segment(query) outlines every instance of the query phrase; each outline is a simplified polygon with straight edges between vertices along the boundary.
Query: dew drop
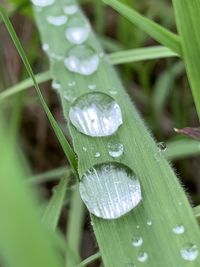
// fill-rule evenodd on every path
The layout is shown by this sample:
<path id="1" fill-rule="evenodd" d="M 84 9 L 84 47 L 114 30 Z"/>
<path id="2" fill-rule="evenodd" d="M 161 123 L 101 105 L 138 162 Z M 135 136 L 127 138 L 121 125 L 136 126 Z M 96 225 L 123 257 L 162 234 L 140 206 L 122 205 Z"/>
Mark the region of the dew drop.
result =
<path id="1" fill-rule="evenodd" d="M 126 214 L 137 206 L 140 202 L 142 198 L 141 193 L 140 183 L 136 176 L 130 168 L 120 163 L 113 162 L 111 163 L 104 163 L 96 165 L 92 168 L 86 171 L 83 176 L 80 183 L 80 194 L 82 199 L 90 212 L 98 217 L 106 219 L 115 219 L 120 217 Z"/>
<path id="2" fill-rule="evenodd" d="M 76 84 L 76 82 L 74 81 L 69 81 L 68 84 L 69 87 L 74 87 Z"/>
<path id="3" fill-rule="evenodd" d="M 42 45 L 42 50 L 46 52 L 49 50 L 49 45 L 45 43 L 45 44 Z"/>
<path id="4" fill-rule="evenodd" d="M 87 148 L 83 146 L 83 151 L 86 152 L 87 152 Z"/>
<path id="5" fill-rule="evenodd" d="M 138 261 L 142 262 L 146 262 L 148 258 L 148 256 L 147 252 L 140 252 L 138 255 Z"/>
<path id="6" fill-rule="evenodd" d="M 143 238 L 138 236 L 136 237 L 134 237 L 132 241 L 132 245 L 135 247 L 140 247 L 143 243 Z"/>
<path id="7" fill-rule="evenodd" d="M 148 220 L 147 223 L 148 226 L 152 226 L 152 224 L 153 224 L 151 220 Z"/>
<path id="8" fill-rule="evenodd" d="M 96 152 L 95 157 L 98 158 L 102 155 L 98 152 Z"/>
<path id="9" fill-rule="evenodd" d="M 193 244 L 189 243 L 185 245 L 180 251 L 182 258 L 187 261 L 195 261 L 197 259 L 199 252 L 197 246 Z"/>
<path id="10" fill-rule="evenodd" d="M 69 117 L 73 125 L 82 133 L 89 136 L 96 137 L 109 136 L 116 132 L 120 126 L 123 122 L 122 120 L 122 116 L 120 107 L 115 100 L 111 97 L 103 93 L 99 92 L 94 92 L 92 93 L 88 93 L 78 98 L 73 104 L 70 109 L 69 113 Z"/>
<path id="11" fill-rule="evenodd" d="M 63 96 L 68 102 L 73 103 L 74 102 L 76 98 L 72 93 L 72 92 L 67 91 L 63 93 Z"/>
<path id="12" fill-rule="evenodd" d="M 60 82 L 56 81 L 58 80 L 53 80 L 52 83 L 52 88 L 56 90 L 60 90 L 61 86 Z"/>
<path id="13" fill-rule="evenodd" d="M 65 16 L 48 16 L 47 19 L 48 23 L 55 26 L 59 26 L 64 25 L 67 21 L 67 17 Z"/>
<path id="14" fill-rule="evenodd" d="M 88 88 L 91 90 L 95 90 L 96 88 L 96 84 L 91 84 L 87 86 L 89 87 Z"/>
<path id="15" fill-rule="evenodd" d="M 117 95 L 119 93 L 115 90 L 111 90 L 108 92 L 112 95 Z"/>
<path id="16" fill-rule="evenodd" d="M 139 229 L 140 229 L 140 225 L 137 225 L 136 228 Z"/>
<path id="17" fill-rule="evenodd" d="M 167 148 L 166 143 L 162 142 L 159 142 L 157 145 L 159 152 L 165 152 Z"/>
<path id="18" fill-rule="evenodd" d="M 64 7 L 64 11 L 67 15 L 71 15 L 75 14 L 78 10 L 78 6 L 74 4 L 70 4 L 72 5 L 68 5 Z"/>
<path id="19" fill-rule="evenodd" d="M 68 22 L 67 27 L 65 34 L 67 40 L 73 44 L 81 44 L 85 42 L 88 38 L 91 30 L 89 24 L 83 19 L 79 17 L 71 17 Z"/>
<path id="20" fill-rule="evenodd" d="M 180 235 L 184 233 L 185 231 L 185 229 L 183 225 L 175 225 L 177 226 L 173 227 L 173 232 L 176 234 Z"/>
<path id="21" fill-rule="evenodd" d="M 123 144 L 119 143 L 108 143 L 108 145 L 107 146 L 109 151 L 108 152 L 110 156 L 114 158 L 118 158 L 118 157 L 122 156 L 123 152 L 124 152 L 124 148 Z"/>
<path id="22" fill-rule="evenodd" d="M 68 51 L 67 57 L 65 58 L 64 63 L 67 69 L 72 72 L 78 73 L 82 75 L 90 75 L 97 71 L 99 64 L 99 58 L 98 56 L 93 49 L 88 46 L 84 45 L 79 45 L 81 46 L 76 46 L 72 48 Z"/>
<path id="23" fill-rule="evenodd" d="M 42 7 L 50 6 L 50 5 L 54 4 L 55 0 L 31 0 L 31 1 L 35 6 Z"/>

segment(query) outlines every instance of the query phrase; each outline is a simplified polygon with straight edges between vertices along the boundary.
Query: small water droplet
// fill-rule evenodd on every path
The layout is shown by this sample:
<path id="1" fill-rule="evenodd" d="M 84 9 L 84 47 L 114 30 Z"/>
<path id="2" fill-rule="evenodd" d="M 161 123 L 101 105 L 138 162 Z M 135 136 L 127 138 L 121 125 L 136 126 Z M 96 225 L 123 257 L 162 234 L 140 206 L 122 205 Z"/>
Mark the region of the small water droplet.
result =
<path id="1" fill-rule="evenodd" d="M 137 225 L 136 228 L 139 229 L 140 229 L 140 225 Z"/>
<path id="2" fill-rule="evenodd" d="M 68 22 L 67 27 L 65 34 L 67 40 L 73 44 L 81 44 L 85 42 L 88 38 L 91 30 L 89 24 L 83 19 L 79 17 L 71 17 Z"/>
<path id="3" fill-rule="evenodd" d="M 69 87 L 74 87 L 76 84 L 76 82 L 74 81 L 69 81 L 68 84 Z"/>
<path id="4" fill-rule="evenodd" d="M 182 258 L 187 261 L 195 261 L 197 258 L 199 253 L 198 248 L 196 245 L 189 243 L 185 245 L 180 251 Z"/>
<path id="5" fill-rule="evenodd" d="M 107 146 L 109 151 L 108 152 L 110 156 L 114 158 L 118 158 L 118 157 L 122 156 L 123 152 L 124 152 L 124 148 L 123 144 L 119 143 L 108 143 L 108 145 Z"/>
<path id="6" fill-rule="evenodd" d="M 89 87 L 88 88 L 91 90 L 95 90 L 96 88 L 96 84 L 91 84 L 87 86 Z"/>
<path id="7" fill-rule="evenodd" d="M 88 93 L 78 98 L 73 104 L 70 109 L 69 113 L 69 117 L 73 125 L 82 133 L 89 136 L 96 137 L 108 136 L 114 134 L 118 129 L 123 122 L 122 119 L 121 109 L 115 100 L 111 97 L 103 93 L 99 92 L 95 92 L 93 93 Z"/>
<path id="8" fill-rule="evenodd" d="M 48 16 L 47 19 L 48 23 L 55 26 L 59 26 L 64 25 L 67 21 L 67 17 L 62 15 L 60 16 Z"/>
<path id="9" fill-rule="evenodd" d="M 83 147 L 83 151 L 86 152 L 87 152 L 87 148 L 85 147 Z"/>
<path id="10" fill-rule="evenodd" d="M 32 0 L 30 1 L 34 4 L 33 5 L 40 7 L 44 7 L 49 6 L 53 4 L 54 4 L 55 0 Z"/>
<path id="11" fill-rule="evenodd" d="M 142 262 L 146 262 L 148 258 L 148 256 L 147 252 L 140 252 L 138 255 L 138 261 Z"/>
<path id="12" fill-rule="evenodd" d="M 73 92 L 67 91 L 65 93 L 64 91 L 63 97 L 68 101 L 71 103 L 73 103 L 74 102 L 76 98 L 72 93 Z"/>
<path id="13" fill-rule="evenodd" d="M 60 82 L 56 80 L 53 80 L 52 83 L 52 88 L 56 90 L 60 90 L 61 86 Z"/>
<path id="14" fill-rule="evenodd" d="M 166 143 L 162 142 L 159 142 L 157 145 L 159 152 L 165 152 L 167 148 Z"/>
<path id="15" fill-rule="evenodd" d="M 98 152 L 96 152 L 95 157 L 98 158 L 102 155 Z"/>
<path id="16" fill-rule="evenodd" d="M 113 162 L 111 163 L 104 163 L 96 165 L 92 168 L 85 172 L 81 180 L 80 185 L 80 195 L 87 207 L 90 212 L 98 217 L 106 219 L 115 219 L 120 217 L 126 214 L 137 206 L 140 202 L 142 198 L 141 193 L 140 183 L 136 176 L 130 168 L 120 163 Z"/>
<path id="17" fill-rule="evenodd" d="M 182 202 L 178 202 L 178 205 L 181 206 L 182 206 Z"/>
<path id="18" fill-rule="evenodd" d="M 179 235 L 184 233 L 185 231 L 185 229 L 183 225 L 175 225 L 177 226 L 173 227 L 173 231 L 175 234 L 179 234 Z"/>
<path id="19" fill-rule="evenodd" d="M 45 43 L 46 44 L 42 44 L 42 50 L 46 52 L 49 50 L 49 45 Z"/>
<path id="20" fill-rule="evenodd" d="M 119 93 L 115 90 L 111 90 L 108 92 L 112 95 L 117 95 Z"/>
<path id="21" fill-rule="evenodd" d="M 72 72 L 78 73 L 82 75 L 90 75 L 97 71 L 99 64 L 99 58 L 98 56 L 93 49 L 88 46 L 82 45 L 78 46 L 76 46 L 72 48 L 68 51 L 67 57 L 65 58 L 64 63 L 67 69 Z"/>
<path id="22" fill-rule="evenodd" d="M 78 10 L 78 6 L 74 4 L 69 5 L 65 6 L 63 10 L 64 10 L 64 11 L 67 15 L 71 15 L 75 14 Z"/>
<path id="23" fill-rule="evenodd" d="M 49 55 L 51 58 L 52 59 L 59 61 L 63 61 L 64 59 L 65 58 L 61 55 L 54 53 L 55 52 L 50 52 Z"/>
<path id="24" fill-rule="evenodd" d="M 138 247 L 142 246 L 143 242 L 143 238 L 138 236 L 137 236 L 133 238 L 132 243 L 133 246 Z"/>
<path id="25" fill-rule="evenodd" d="M 152 226 L 152 221 L 150 220 L 148 220 L 147 223 L 148 226 Z"/>

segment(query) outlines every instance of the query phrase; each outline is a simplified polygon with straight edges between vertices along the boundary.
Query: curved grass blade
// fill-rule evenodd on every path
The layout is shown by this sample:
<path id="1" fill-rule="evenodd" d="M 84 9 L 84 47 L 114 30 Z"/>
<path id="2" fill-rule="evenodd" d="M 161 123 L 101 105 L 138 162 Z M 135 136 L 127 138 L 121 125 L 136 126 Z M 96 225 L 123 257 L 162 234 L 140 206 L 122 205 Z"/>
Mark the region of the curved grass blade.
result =
<path id="1" fill-rule="evenodd" d="M 179 55 L 183 54 L 182 53 L 181 48 L 180 39 L 177 35 L 173 33 L 156 23 L 151 20 L 140 14 L 136 11 L 125 5 L 119 1 L 115 0 L 103 0 L 105 3 L 109 5 L 117 11 L 131 22 L 135 24 L 142 30 L 148 34 L 157 41 L 163 45 L 169 48 L 173 51 Z"/>
<path id="2" fill-rule="evenodd" d="M 11 37 L 23 61 L 28 73 L 32 79 L 40 100 L 48 118 L 51 125 L 57 137 L 64 152 L 68 159 L 70 164 L 73 168 L 76 174 L 77 170 L 77 163 L 76 156 L 70 145 L 67 141 L 63 133 L 50 111 L 43 97 L 39 87 L 32 70 L 24 51 L 19 40 L 11 23 L 7 15 L 2 7 L 0 5 L 0 14 Z"/>
<path id="3" fill-rule="evenodd" d="M 181 0 L 172 0 L 175 11 L 177 25 L 181 40 L 183 52 L 183 56 L 185 63 L 188 76 L 190 83 L 194 101 L 195 103 L 197 112 L 200 120 L 200 77 L 199 73 L 200 67 L 200 63 L 199 59 L 200 53 L 200 40 L 199 33 L 200 15 L 199 17 L 200 11 L 200 2 L 197 0 L 189 1 L 185 0 L 179 1 Z"/>
<path id="4" fill-rule="evenodd" d="M 101 256 L 100 252 L 98 252 L 93 255 L 84 260 L 78 265 L 74 266 L 77 267 L 83 267 L 88 265 L 92 263 L 101 257 Z"/>

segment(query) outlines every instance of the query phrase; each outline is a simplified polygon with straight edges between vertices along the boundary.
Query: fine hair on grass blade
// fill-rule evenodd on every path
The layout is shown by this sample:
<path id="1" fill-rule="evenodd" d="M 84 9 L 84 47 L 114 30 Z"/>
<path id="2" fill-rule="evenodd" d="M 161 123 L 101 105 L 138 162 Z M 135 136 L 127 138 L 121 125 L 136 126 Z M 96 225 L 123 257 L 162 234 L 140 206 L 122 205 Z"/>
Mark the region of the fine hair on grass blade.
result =
<path id="1" fill-rule="evenodd" d="M 66 139 L 63 133 L 50 111 L 42 95 L 39 87 L 32 70 L 24 51 L 19 40 L 11 23 L 6 13 L 3 8 L 3 7 L 0 6 L 0 14 L 11 37 L 23 61 L 25 66 L 28 73 L 32 79 L 40 100 L 48 118 L 51 125 L 60 143 L 63 150 L 75 172 L 77 171 L 77 165 L 76 156 L 67 140 Z"/>
<path id="2" fill-rule="evenodd" d="M 62 11 L 66 3 L 60 0 L 44 8 L 39 13 L 37 5 L 34 9 L 37 23 L 43 44 L 47 44 L 49 48 L 47 52 L 49 57 L 54 80 L 58 81 L 60 85 L 58 92 L 60 97 L 65 117 L 68 123 L 74 146 L 78 159 L 78 169 L 80 180 L 80 185 L 84 186 L 85 179 L 91 178 L 94 184 L 88 183 L 82 192 L 87 191 L 90 197 L 95 190 L 97 197 L 93 197 L 89 202 L 92 213 L 98 214 L 104 203 L 109 206 L 120 202 L 118 198 L 113 201 L 112 194 L 108 194 L 108 198 L 98 206 L 93 205 L 105 192 L 109 191 L 102 179 L 106 177 L 112 192 L 120 194 L 122 186 L 119 182 L 129 173 L 132 177 L 136 177 L 141 185 L 142 195 L 141 203 L 135 208 L 123 216 L 116 218 L 117 207 L 106 214 L 101 213 L 98 217 L 91 214 L 92 223 L 102 257 L 103 262 L 106 267 L 119 267 L 131 265 L 152 267 L 156 266 L 169 267 L 188 267 L 188 261 L 185 257 L 185 252 L 192 250 L 193 254 L 193 266 L 198 267 L 200 263 L 198 252 L 200 245 L 200 236 L 199 227 L 194 216 L 193 211 L 179 182 L 161 150 L 157 146 L 145 126 L 132 102 L 126 93 L 118 77 L 103 52 L 98 40 L 91 30 L 87 20 L 79 8 L 75 14 L 70 16 L 68 23 L 60 26 L 49 24 L 46 18 L 55 14 L 57 10 Z M 99 127 L 92 131 L 89 125 L 94 121 L 86 120 L 85 125 L 77 123 L 77 116 L 82 117 L 80 121 L 85 122 L 82 113 L 85 99 L 91 100 L 85 103 L 93 105 L 92 97 L 115 103 L 117 111 L 121 110 L 122 120 L 119 112 L 111 123 L 122 123 L 113 135 L 105 135 L 107 128 Z M 180 55 L 181 50 L 179 37 L 161 27 L 139 17 L 139 22 L 143 21 L 141 26 L 157 40 Z M 77 35 L 73 35 L 73 26 L 75 22 L 79 24 L 83 34 L 80 39 L 76 39 Z M 179 235 L 173 232 L 177 225 L 183 226 L 185 234 Z M 118 157 L 113 152 L 110 143 L 122 148 Z M 57 53 L 63 60 L 57 60 L 51 56 Z M 101 175 L 104 171 L 108 171 L 110 175 Z M 75 65 L 70 65 L 71 60 L 75 59 Z M 97 137 L 99 133 L 106 136 Z M 138 238 L 140 246 L 136 246 Z M 85 60 L 88 65 L 84 68 Z M 76 43 L 82 41 L 81 45 Z M 84 49 L 88 53 L 83 53 Z"/>

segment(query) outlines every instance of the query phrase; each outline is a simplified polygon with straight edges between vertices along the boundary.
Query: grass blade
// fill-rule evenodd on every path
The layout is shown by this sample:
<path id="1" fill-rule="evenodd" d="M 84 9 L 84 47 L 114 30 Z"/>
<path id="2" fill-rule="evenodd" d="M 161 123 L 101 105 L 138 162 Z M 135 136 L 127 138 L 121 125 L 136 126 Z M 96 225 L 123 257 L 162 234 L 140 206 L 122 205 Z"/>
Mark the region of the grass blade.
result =
<path id="1" fill-rule="evenodd" d="M 101 256 L 100 252 L 97 252 L 97 253 L 89 257 L 83 261 L 78 265 L 75 267 L 83 267 L 88 265 L 92 263 L 101 257 Z"/>
<path id="2" fill-rule="evenodd" d="M 76 173 L 77 170 L 77 166 L 76 155 L 67 141 L 63 133 L 50 111 L 42 95 L 39 87 L 36 80 L 30 65 L 23 49 L 19 40 L 11 23 L 7 15 L 2 7 L 0 5 L 0 14 L 11 37 L 23 61 L 28 73 L 32 79 L 40 100 L 48 118 L 51 125 L 62 147 L 64 152 L 68 159 L 70 164 L 73 168 Z"/>
<path id="3" fill-rule="evenodd" d="M 148 34 L 157 41 L 163 45 L 169 48 L 173 51 L 179 55 L 181 55 L 182 54 L 181 49 L 180 39 L 177 35 L 173 33 L 156 23 L 142 15 L 141 15 L 136 11 L 125 5 L 119 1 L 115 0 L 104 0 L 105 3 L 109 5 L 117 11 L 119 12 L 119 14 L 123 16 L 136 25 L 142 30 Z"/>
<path id="4" fill-rule="evenodd" d="M 68 180 L 68 178 L 67 176 L 62 179 L 61 180 L 48 204 L 46 209 L 43 215 L 42 220 L 43 221 L 45 225 L 47 225 L 49 229 L 51 229 L 55 230 L 57 226 L 61 211 L 63 203 L 65 199 L 66 192 Z"/>
<path id="5" fill-rule="evenodd" d="M 200 67 L 200 63 L 199 59 L 200 53 L 200 38 L 199 33 L 200 15 L 199 17 L 200 11 L 200 2 L 197 0 L 189 1 L 185 0 L 179 1 L 181 0 L 173 0 L 178 30 L 180 34 L 183 52 L 183 57 L 185 62 L 186 68 L 188 75 L 197 112 L 200 120 L 200 77 L 199 73 Z"/>

